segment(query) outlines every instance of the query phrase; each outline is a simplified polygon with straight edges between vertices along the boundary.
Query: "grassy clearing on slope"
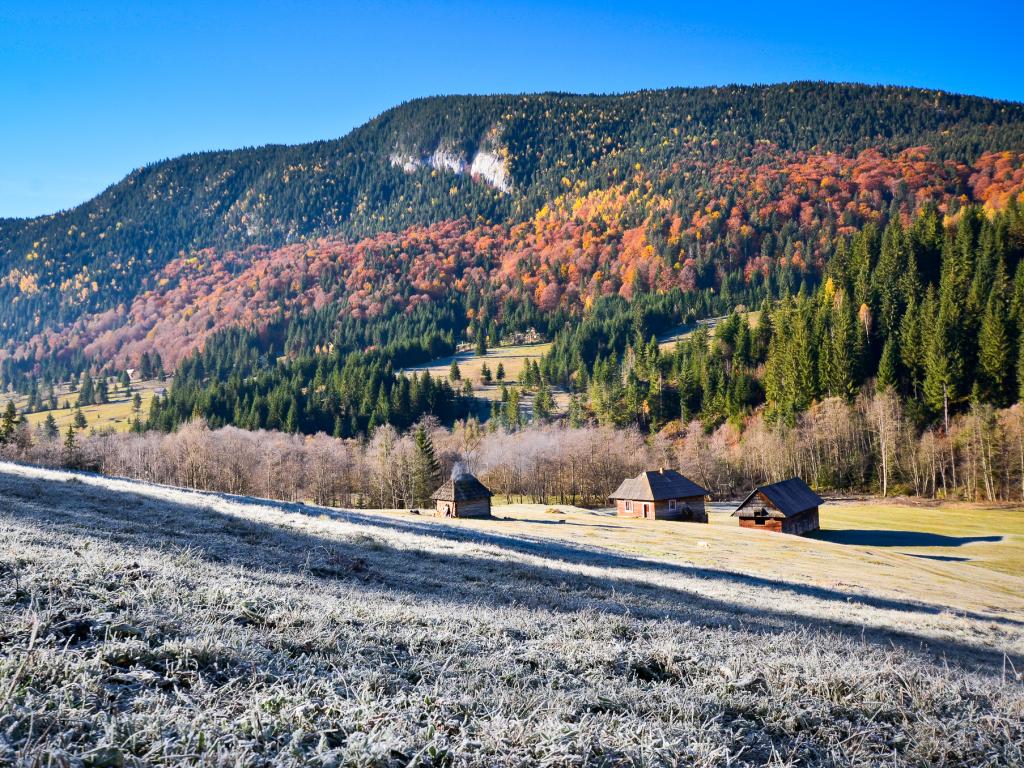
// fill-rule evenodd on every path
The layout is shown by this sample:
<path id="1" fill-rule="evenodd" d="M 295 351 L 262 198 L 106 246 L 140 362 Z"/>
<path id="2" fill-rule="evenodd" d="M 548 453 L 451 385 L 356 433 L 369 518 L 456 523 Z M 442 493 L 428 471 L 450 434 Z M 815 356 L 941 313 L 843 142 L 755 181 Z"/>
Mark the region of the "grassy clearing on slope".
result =
<path id="1" fill-rule="evenodd" d="M 147 418 L 152 399 L 156 390 L 170 388 L 170 379 L 165 381 L 151 380 L 132 382 L 133 394 L 126 397 L 119 386 L 110 386 L 109 403 L 82 406 L 82 411 L 88 423 L 87 429 L 111 429 L 122 432 L 128 431 L 135 416 L 132 405 L 135 392 L 139 393 L 141 401 L 140 415 L 143 421 Z M 70 393 L 66 387 L 60 387 L 56 391 L 59 408 L 52 410 L 44 410 L 27 415 L 28 421 L 33 427 L 44 422 L 49 414 L 53 415 L 62 433 L 74 420 L 78 397 L 78 393 Z M 27 398 L 22 396 L 13 399 L 17 408 L 23 408 L 27 403 Z M 70 408 L 64 408 L 65 401 L 70 404 Z"/>
<path id="2" fill-rule="evenodd" d="M 686 339 L 701 327 L 707 327 L 713 339 L 716 326 L 727 317 L 722 316 L 676 327 L 658 337 L 659 348 L 663 351 L 671 351 L 677 343 Z M 759 322 L 761 314 L 760 309 L 748 312 L 748 321 L 751 328 L 755 328 Z"/>
<path id="3" fill-rule="evenodd" d="M 452 356 L 431 361 L 423 365 L 406 369 L 409 372 L 428 371 L 432 377 L 446 379 L 449 374 L 451 362 L 455 360 L 459 364 L 461 378 L 473 382 L 475 396 L 488 401 L 500 399 L 500 386 L 496 381 L 489 385 L 482 384 L 480 378 L 483 365 L 485 361 L 494 377 L 499 363 L 504 367 L 506 384 L 518 383 L 526 362 L 539 361 L 549 350 L 552 344 L 548 343 L 515 345 L 492 348 L 482 358 L 471 351 L 462 352 Z M 557 410 L 564 410 L 568 409 L 569 395 L 559 388 L 553 388 L 553 394 Z M 529 407 L 529 396 L 523 405 Z"/>
<path id="4" fill-rule="evenodd" d="M 1015 765 L 1024 760 L 1024 692 L 1012 673 L 1002 674 L 1002 649 L 1020 647 L 1022 625 L 880 600 L 848 602 L 826 592 L 794 589 L 793 581 L 741 580 L 726 570 L 698 572 L 678 561 L 652 563 L 603 549 L 503 533 L 515 523 L 492 522 L 489 535 L 462 524 L 204 495 L 128 482 L 0 465 L 0 744 L 0 763 L 72 764 L 419 765 Z M 699 526 L 712 535 L 730 532 L 723 525 Z"/>

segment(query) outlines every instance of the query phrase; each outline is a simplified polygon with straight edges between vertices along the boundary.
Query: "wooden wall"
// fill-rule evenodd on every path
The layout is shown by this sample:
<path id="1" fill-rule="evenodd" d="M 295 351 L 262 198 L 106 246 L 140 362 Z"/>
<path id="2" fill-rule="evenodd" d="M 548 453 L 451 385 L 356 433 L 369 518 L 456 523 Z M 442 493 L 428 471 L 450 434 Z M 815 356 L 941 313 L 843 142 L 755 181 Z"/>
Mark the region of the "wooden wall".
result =
<path id="1" fill-rule="evenodd" d="M 783 520 L 768 518 L 763 518 L 764 524 L 757 524 L 755 518 L 740 518 L 739 523 L 740 527 L 777 532 L 783 532 L 782 525 Z"/>
<path id="2" fill-rule="evenodd" d="M 818 508 L 814 508 L 794 517 L 785 519 L 783 526 L 783 532 L 798 535 L 802 535 L 819 529 L 819 519 Z"/>
<path id="3" fill-rule="evenodd" d="M 456 502 L 446 501 L 436 501 L 435 513 L 436 517 L 455 517 L 464 518 L 471 517 L 475 518 L 484 517 L 489 517 L 491 513 L 490 498 L 460 501 Z M 446 512 L 449 508 L 454 514 Z"/>
<path id="4" fill-rule="evenodd" d="M 740 527 L 772 531 L 797 535 L 802 535 L 819 529 L 819 520 L 818 507 L 795 516 L 783 519 L 763 518 L 765 523 L 758 525 L 755 518 L 739 518 Z"/>

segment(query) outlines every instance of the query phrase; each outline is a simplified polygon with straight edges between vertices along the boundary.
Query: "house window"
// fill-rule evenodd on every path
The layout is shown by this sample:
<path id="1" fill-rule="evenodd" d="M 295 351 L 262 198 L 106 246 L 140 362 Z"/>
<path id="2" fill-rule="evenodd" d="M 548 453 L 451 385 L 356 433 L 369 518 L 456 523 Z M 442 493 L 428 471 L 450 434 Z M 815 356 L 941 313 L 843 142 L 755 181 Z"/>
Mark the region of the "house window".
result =
<path id="1" fill-rule="evenodd" d="M 632 503 L 629 499 L 624 502 L 624 507 L 625 511 L 630 512 L 632 511 Z"/>
<path id="2" fill-rule="evenodd" d="M 669 510 L 672 511 L 676 510 L 677 506 L 677 502 L 675 499 L 671 499 L 670 501 L 669 499 Z"/>
<path id="3" fill-rule="evenodd" d="M 765 524 L 765 518 L 761 517 L 758 517 L 754 519 L 755 525 L 764 526 Z"/>

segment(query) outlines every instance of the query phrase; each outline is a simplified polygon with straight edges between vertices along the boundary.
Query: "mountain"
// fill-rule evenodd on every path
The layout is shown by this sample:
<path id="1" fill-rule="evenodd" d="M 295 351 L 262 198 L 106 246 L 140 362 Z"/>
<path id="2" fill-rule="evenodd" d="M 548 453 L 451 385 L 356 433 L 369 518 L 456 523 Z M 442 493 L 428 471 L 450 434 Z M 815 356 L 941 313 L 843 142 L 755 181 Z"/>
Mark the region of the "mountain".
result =
<path id="1" fill-rule="evenodd" d="M 552 95 L 429 97 L 395 107 L 339 140 L 191 155 L 143 167 L 78 208 L 41 218 L 0 220 L 0 358 L 8 382 L 25 372 L 54 376 L 105 362 L 132 363 L 153 350 L 173 364 L 214 334 L 237 326 L 260 330 L 304 317 L 300 331 L 279 330 L 304 350 L 338 343 L 355 323 L 361 339 L 388 340 L 376 330 L 396 315 L 447 316 L 443 329 L 453 341 L 485 330 L 497 334 L 546 321 L 549 332 L 582 315 L 601 297 L 680 292 L 686 296 L 739 295 L 772 295 L 780 258 L 793 285 L 821 274 L 839 236 L 931 203 L 950 216 L 966 202 L 1002 209 L 1024 189 L 1024 105 L 915 89 L 795 82 L 786 85 L 662 90 L 611 96 Z"/>

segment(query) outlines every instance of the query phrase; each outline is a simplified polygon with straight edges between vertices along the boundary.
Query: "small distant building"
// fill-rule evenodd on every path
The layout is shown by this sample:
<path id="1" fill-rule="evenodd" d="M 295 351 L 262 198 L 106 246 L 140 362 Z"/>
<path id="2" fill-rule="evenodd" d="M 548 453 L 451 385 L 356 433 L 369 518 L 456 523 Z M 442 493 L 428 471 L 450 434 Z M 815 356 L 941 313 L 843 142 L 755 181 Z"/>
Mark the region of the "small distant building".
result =
<path id="1" fill-rule="evenodd" d="M 708 523 L 704 501 L 708 491 L 674 470 L 660 469 L 656 471 L 645 471 L 636 477 L 624 480 L 610 498 L 616 502 L 617 516 L 631 518 L 688 521 Z"/>
<path id="2" fill-rule="evenodd" d="M 435 515 L 439 517 L 452 518 L 485 518 L 491 516 L 491 499 L 493 494 L 471 473 L 462 473 L 451 478 L 436 491 L 430 498 L 435 501 Z"/>
<path id="3" fill-rule="evenodd" d="M 795 477 L 783 481 L 755 488 L 733 513 L 739 520 L 740 527 L 757 528 L 777 532 L 802 535 L 819 529 L 819 506 L 824 502 L 801 478 Z"/>

